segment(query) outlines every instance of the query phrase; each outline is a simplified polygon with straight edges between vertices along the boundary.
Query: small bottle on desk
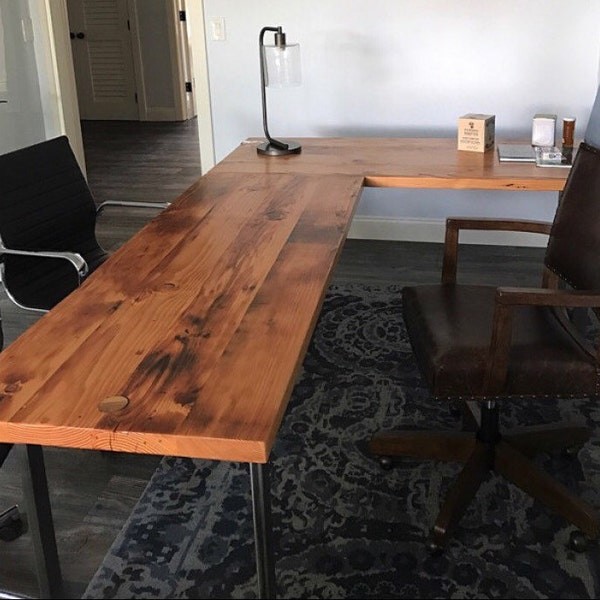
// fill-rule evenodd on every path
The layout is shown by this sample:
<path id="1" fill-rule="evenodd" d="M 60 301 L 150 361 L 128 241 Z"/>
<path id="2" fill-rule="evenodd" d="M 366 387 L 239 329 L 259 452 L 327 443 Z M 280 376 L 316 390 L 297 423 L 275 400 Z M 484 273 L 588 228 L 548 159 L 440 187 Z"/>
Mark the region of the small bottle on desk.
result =
<path id="1" fill-rule="evenodd" d="M 571 117 L 563 118 L 562 144 L 563 162 L 569 164 L 572 162 L 574 139 L 575 118 Z"/>
<path id="2" fill-rule="evenodd" d="M 563 119 L 563 123 L 562 142 L 563 147 L 573 147 L 574 143 L 574 138 L 575 118 L 569 117 Z"/>

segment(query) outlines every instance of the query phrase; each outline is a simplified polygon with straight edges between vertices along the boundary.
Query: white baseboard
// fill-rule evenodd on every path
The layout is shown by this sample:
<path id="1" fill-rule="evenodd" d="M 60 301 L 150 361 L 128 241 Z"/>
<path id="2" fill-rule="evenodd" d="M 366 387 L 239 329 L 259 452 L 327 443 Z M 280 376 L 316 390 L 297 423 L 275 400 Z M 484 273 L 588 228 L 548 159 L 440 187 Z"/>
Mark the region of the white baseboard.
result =
<path id="1" fill-rule="evenodd" d="M 181 120 L 176 116 L 176 111 L 174 107 L 151 107 L 146 109 L 140 120 L 147 121 L 176 121 Z"/>
<path id="2" fill-rule="evenodd" d="M 354 217 L 349 233 L 348 238 L 399 241 L 428 242 L 444 242 L 445 220 L 383 218 L 363 216 L 358 215 Z M 494 245 L 545 247 L 548 239 L 547 235 L 515 232 L 486 232 L 469 230 L 461 232 L 460 243 Z"/>

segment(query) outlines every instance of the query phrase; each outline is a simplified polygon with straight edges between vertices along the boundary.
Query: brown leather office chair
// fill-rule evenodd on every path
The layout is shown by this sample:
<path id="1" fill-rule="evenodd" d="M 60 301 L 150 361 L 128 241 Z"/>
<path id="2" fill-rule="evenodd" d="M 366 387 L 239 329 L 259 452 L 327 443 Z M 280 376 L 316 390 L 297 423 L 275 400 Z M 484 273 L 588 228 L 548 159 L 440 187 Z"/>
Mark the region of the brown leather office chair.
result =
<path id="1" fill-rule="evenodd" d="M 531 458 L 541 452 L 578 449 L 589 439 L 591 431 L 579 425 L 542 425 L 507 434 L 499 429 L 499 410 L 512 399 L 593 397 L 600 393 L 600 363 L 597 345 L 579 326 L 575 309 L 600 310 L 600 150 L 582 142 L 576 155 L 552 224 L 530 221 L 448 218 L 441 283 L 403 288 L 403 312 L 411 345 L 422 373 L 434 398 L 455 402 L 463 411 L 463 431 L 449 432 L 419 431 L 383 431 L 369 441 L 369 451 L 380 458 L 384 466 L 399 456 L 465 463 L 449 488 L 428 541 L 432 550 L 442 550 L 489 471 L 496 471 L 580 529 L 571 536 L 571 546 L 580 550 L 599 535 L 600 517 L 594 508 L 537 466 Z M 513 230 L 549 234 L 540 289 L 466 285 L 457 283 L 459 233 L 461 229 Z"/>

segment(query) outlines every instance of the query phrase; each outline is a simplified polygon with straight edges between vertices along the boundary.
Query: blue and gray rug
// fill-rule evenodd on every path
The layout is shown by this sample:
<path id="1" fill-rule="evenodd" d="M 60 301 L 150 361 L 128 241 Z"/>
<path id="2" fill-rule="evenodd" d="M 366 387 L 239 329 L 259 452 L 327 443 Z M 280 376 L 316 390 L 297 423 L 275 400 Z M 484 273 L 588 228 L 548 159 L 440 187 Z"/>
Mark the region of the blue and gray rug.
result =
<path id="1" fill-rule="evenodd" d="M 387 473 L 365 452 L 366 442 L 377 430 L 398 427 L 460 429 L 460 423 L 447 407 L 430 400 L 416 369 L 401 316 L 400 287 L 331 286 L 272 454 L 272 501 L 278 597 L 287 598 L 597 598 L 600 594 L 600 554 L 596 546 L 581 554 L 567 548 L 572 526 L 499 476 L 491 476 L 478 493 L 443 555 L 430 555 L 424 544 L 447 486 L 460 466 L 407 459 Z M 256 579 L 248 465 L 165 457 L 83 597 L 91 598 L 256 598 Z M 543 467 L 594 504 L 600 506 L 600 430 L 573 461 L 561 455 L 542 458 Z M 575 401 L 513 404 L 504 408 L 503 423 L 506 427 L 564 420 L 599 422 L 600 408 L 595 401 L 584 399 Z"/>

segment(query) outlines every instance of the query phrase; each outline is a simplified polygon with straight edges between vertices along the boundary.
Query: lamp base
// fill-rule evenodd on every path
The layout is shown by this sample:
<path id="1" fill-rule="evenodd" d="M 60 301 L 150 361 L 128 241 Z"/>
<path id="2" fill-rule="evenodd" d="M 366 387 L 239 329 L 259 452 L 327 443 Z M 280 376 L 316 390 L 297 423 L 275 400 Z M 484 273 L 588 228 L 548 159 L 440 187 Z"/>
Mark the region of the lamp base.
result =
<path id="1" fill-rule="evenodd" d="M 301 146 L 294 142 L 290 142 L 286 141 L 285 143 L 288 145 L 288 149 L 282 149 L 273 145 L 268 142 L 263 143 L 257 146 L 257 152 L 258 154 L 274 156 L 280 156 L 292 154 L 299 154 L 301 151 Z"/>

